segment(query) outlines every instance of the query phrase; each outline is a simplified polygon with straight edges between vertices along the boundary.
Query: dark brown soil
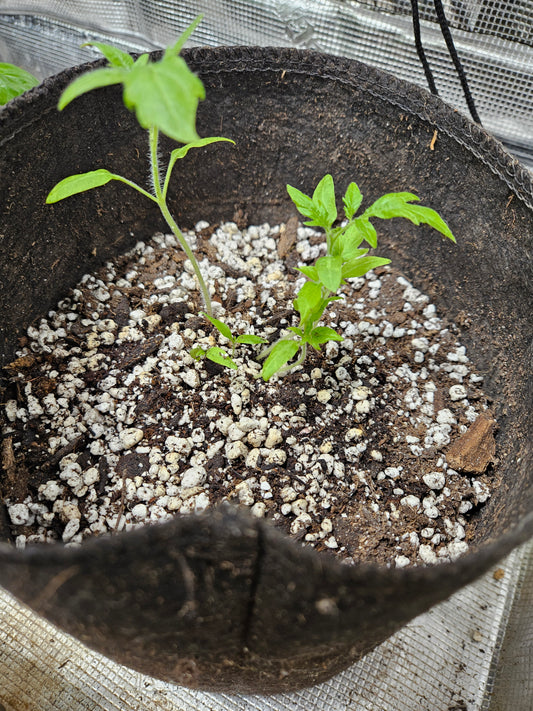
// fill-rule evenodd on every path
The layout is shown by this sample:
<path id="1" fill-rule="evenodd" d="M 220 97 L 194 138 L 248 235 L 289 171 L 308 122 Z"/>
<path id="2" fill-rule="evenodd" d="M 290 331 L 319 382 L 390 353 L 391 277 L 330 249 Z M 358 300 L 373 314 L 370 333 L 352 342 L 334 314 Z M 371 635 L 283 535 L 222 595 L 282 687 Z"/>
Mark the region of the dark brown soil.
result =
<path id="1" fill-rule="evenodd" d="M 6 367 L 6 422 L 3 431 L 0 489 L 0 536 L 23 544 L 57 539 L 76 544 L 88 535 L 98 535 L 204 508 L 222 499 L 247 506 L 299 540 L 321 550 L 333 550 L 348 560 L 372 560 L 389 566 L 454 558 L 465 550 L 471 536 L 469 522 L 493 490 L 494 426 L 479 380 L 461 350 L 454 325 L 435 318 L 423 295 L 406 303 L 406 280 L 387 266 L 345 287 L 345 300 L 333 305 L 328 324 L 344 333 L 345 341 L 310 353 L 303 367 L 267 384 L 255 379 L 257 348 L 241 347 L 235 356 L 241 367 L 237 374 L 210 361 L 194 363 L 187 354 L 193 345 L 223 342 L 202 316 L 197 292 L 191 291 L 180 298 L 160 299 L 172 289 L 154 285 L 158 279 L 182 275 L 185 260 L 179 251 L 158 245 L 148 254 L 124 256 L 84 283 L 62 304 L 72 320 L 52 315 L 50 329 L 60 334 L 43 348 L 36 348 L 36 331 L 22 341 L 19 357 Z M 243 298 L 243 283 L 250 275 L 225 261 L 210 237 L 215 227 L 198 232 L 197 251 L 221 269 L 214 286 L 235 333 L 255 331 L 273 341 L 292 320 L 291 300 L 297 273 L 291 270 L 269 288 L 275 304 L 256 291 L 256 298 Z M 72 425 L 66 438 L 61 436 L 61 417 L 50 415 L 50 396 L 68 398 L 76 421 L 86 402 L 102 404 L 110 374 L 116 381 L 110 412 L 102 411 L 105 426 L 96 433 L 87 425 Z M 125 388 L 130 391 L 132 413 L 118 422 L 120 429 L 141 431 L 140 440 L 109 449 L 109 420 L 115 421 Z M 290 224 L 278 237 L 278 250 L 291 268 L 298 262 L 296 227 Z M 171 334 L 179 334 L 183 342 L 172 367 L 161 364 Z M 183 477 L 190 468 L 204 472 L 198 485 L 184 487 Z M 20 503 L 28 508 L 27 522 L 15 523 L 12 507 Z M 61 496 L 46 494 L 46 482 L 57 482 Z M 239 456 L 228 455 L 228 443 L 240 443 Z M 97 289 L 104 283 L 110 298 L 98 300 Z M 427 475 L 443 478 L 440 486 L 427 485 Z M 66 384 L 75 381 L 76 395 L 65 395 Z M 181 456 L 179 447 L 191 436 L 194 442 Z M 454 447 L 453 469 L 445 456 Z M 132 314 L 141 308 L 145 314 L 132 322 Z M 311 246 L 322 238 L 306 235 Z M 457 386 L 464 387 L 464 397 L 457 397 Z M 450 429 L 441 437 L 439 432 L 447 423 Z M 83 364 L 73 369 L 71 357 Z M 66 510 L 59 499 L 75 507 Z"/>

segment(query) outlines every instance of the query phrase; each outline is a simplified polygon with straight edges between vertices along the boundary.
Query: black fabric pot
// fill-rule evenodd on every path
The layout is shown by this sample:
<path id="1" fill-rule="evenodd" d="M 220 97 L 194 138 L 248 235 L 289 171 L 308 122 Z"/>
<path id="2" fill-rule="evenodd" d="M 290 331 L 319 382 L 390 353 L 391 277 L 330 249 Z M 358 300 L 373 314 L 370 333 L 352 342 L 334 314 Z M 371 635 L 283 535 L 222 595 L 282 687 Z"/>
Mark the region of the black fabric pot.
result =
<path id="1" fill-rule="evenodd" d="M 206 84 L 207 100 L 199 107 L 199 135 L 223 135 L 236 139 L 237 147 L 212 146 L 206 159 L 201 151 L 192 152 L 175 173 L 171 205 L 181 225 L 190 226 L 200 219 L 229 221 L 240 208 L 252 223 L 284 221 L 295 213 L 284 188 L 287 182 L 309 191 L 327 171 L 340 187 L 355 179 L 369 201 L 390 190 L 410 190 L 441 212 L 459 240 L 456 248 L 429 230 L 413 239 L 404 221 L 385 224 L 380 253 L 388 256 L 452 319 L 463 325 L 461 338 L 496 404 L 500 489 L 476 519 L 471 551 L 455 563 L 423 568 L 392 570 L 364 565 L 349 567 L 300 546 L 261 522 L 231 508 L 200 516 L 178 517 L 165 525 L 87 542 L 79 548 L 41 547 L 22 551 L 0 544 L 0 583 L 32 608 L 95 649 L 138 670 L 173 682 L 215 690 L 273 692 L 314 684 L 342 670 L 415 616 L 468 583 L 533 533 L 532 439 L 533 235 L 533 187 L 529 174 L 490 136 L 426 92 L 356 62 L 295 50 L 225 48 L 189 50 L 185 57 Z M 80 70 L 64 72 L 11 104 L 0 114 L 0 229 L 1 351 L 4 364 L 12 358 L 19 337 L 34 318 L 43 314 L 85 273 L 163 226 L 151 205 L 117 183 L 49 207 L 44 203 L 49 188 L 66 175 L 106 166 L 141 183 L 146 177 L 146 137 L 122 105 L 120 93 L 114 86 L 82 97 L 59 114 L 55 107 L 60 91 Z"/>

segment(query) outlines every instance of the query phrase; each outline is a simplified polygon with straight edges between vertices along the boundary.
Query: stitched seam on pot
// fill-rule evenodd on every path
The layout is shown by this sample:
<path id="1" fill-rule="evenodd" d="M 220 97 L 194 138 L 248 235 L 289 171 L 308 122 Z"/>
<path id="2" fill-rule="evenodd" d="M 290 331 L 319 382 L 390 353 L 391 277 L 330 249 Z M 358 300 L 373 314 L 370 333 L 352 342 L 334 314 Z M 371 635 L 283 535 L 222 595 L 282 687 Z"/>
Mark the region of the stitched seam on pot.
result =
<path id="1" fill-rule="evenodd" d="M 244 657 L 248 651 L 252 651 L 253 643 L 253 639 L 251 635 L 254 627 L 257 605 L 257 593 L 259 588 L 262 572 L 265 553 L 265 544 L 263 527 L 260 523 L 256 528 L 257 534 L 257 554 L 250 585 L 250 594 L 243 626 L 242 645 L 242 656 Z"/>
<path id="2" fill-rule="evenodd" d="M 7 144 L 20 133 L 31 126 L 37 122 L 42 120 L 43 116 L 45 116 L 53 111 L 57 111 L 57 107 L 53 105 L 44 110 L 38 115 L 29 121 L 19 126 L 10 134 L 0 141 L 0 148 Z"/>
<path id="3" fill-rule="evenodd" d="M 515 159 L 510 156 L 496 139 L 458 113 L 453 114 L 462 125 L 453 125 L 446 114 L 453 109 L 437 97 L 421 95 L 422 89 L 415 86 L 411 87 L 411 105 L 404 104 L 397 88 L 402 86 L 403 82 L 392 75 L 386 74 L 390 81 L 387 85 L 380 83 L 381 73 L 354 60 L 350 65 L 342 58 L 336 58 L 335 71 L 348 72 L 353 67 L 364 66 L 368 73 L 368 77 L 357 76 L 361 83 L 357 84 L 353 79 L 328 72 L 329 58 L 319 54 L 313 55 L 321 59 L 326 71 L 318 72 L 311 64 L 306 64 L 308 58 L 302 55 L 296 56 L 293 50 L 289 50 L 289 55 L 284 60 L 284 54 L 274 56 L 277 66 L 264 66 L 264 61 L 272 58 L 267 55 L 258 59 L 244 52 L 244 57 L 229 58 L 210 67 L 208 63 L 196 68 L 203 75 L 214 74 L 247 73 L 251 70 L 255 72 L 274 73 L 285 70 L 297 75 L 310 76 L 336 82 L 357 89 L 411 114 L 441 131 L 477 158 L 505 183 L 528 208 L 533 209 L 533 180 L 526 169 Z M 435 118 L 429 116 L 425 108 L 432 103 L 437 115 Z M 242 62 L 244 58 L 250 63 L 243 68 Z M 198 52 L 198 60 L 202 59 L 201 52 Z M 415 102 L 423 105 L 416 108 Z M 409 94 L 404 94 L 403 98 L 408 98 Z M 383 91 L 377 91 L 374 87 L 377 87 Z"/>

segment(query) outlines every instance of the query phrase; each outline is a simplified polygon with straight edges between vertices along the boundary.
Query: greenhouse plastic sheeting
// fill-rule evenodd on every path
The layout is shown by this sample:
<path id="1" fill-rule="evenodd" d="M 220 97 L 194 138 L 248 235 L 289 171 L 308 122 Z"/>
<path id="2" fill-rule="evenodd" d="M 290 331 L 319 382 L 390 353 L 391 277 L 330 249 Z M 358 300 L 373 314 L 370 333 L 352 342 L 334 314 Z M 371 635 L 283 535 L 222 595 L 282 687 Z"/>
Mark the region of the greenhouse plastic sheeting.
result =
<path id="1" fill-rule="evenodd" d="M 170 685 L 119 666 L 56 629 L 5 593 L 0 592 L 0 710 L 5 711 L 187 711 L 532 711 L 533 684 L 531 652 L 533 641 L 533 610 L 531 595 L 533 588 L 533 545 L 529 544 L 512 554 L 484 577 L 413 621 L 354 666 L 323 684 L 296 692 L 265 697 L 208 693 Z"/>
<path id="2" fill-rule="evenodd" d="M 400 0 L 53 0 L 0 0 L 0 59 L 22 65 L 42 78 L 64 68 L 97 57 L 96 50 L 81 49 L 80 44 L 88 40 L 112 40 L 125 49 L 136 51 L 157 49 L 171 42 L 201 12 L 206 16 L 192 38 L 193 44 L 214 46 L 228 44 L 287 46 L 310 48 L 363 61 L 426 87 L 426 80 L 414 46 L 410 1 Z M 510 150 L 527 163 L 533 165 L 533 0 L 443 0 L 458 53 L 466 72 L 479 115 L 484 126 L 507 144 Z M 461 86 L 438 25 L 432 0 L 419 0 L 423 44 L 441 97 L 466 114 L 467 110 Z"/>

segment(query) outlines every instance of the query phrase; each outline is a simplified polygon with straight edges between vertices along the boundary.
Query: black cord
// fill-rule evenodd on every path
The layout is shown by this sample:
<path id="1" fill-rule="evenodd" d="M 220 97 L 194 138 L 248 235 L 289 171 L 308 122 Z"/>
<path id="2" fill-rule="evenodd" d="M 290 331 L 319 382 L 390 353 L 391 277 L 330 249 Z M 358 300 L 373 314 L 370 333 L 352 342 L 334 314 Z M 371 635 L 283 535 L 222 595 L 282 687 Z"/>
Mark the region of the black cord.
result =
<path id="1" fill-rule="evenodd" d="M 448 51 L 453 62 L 461 84 L 468 108 L 474 121 L 481 125 L 481 122 L 475 106 L 474 100 L 469 87 L 467 77 L 456 50 L 450 29 L 441 0 L 434 0 L 434 4 L 437 17 Z"/>
<path id="2" fill-rule="evenodd" d="M 473 120 L 481 126 L 481 123 L 463 66 L 462 65 L 455 47 L 450 29 L 441 0 L 433 0 L 437 19 L 450 56 L 453 62 L 460 81 L 467 105 Z M 411 0 L 413 24 L 414 38 L 416 50 L 423 67 L 430 92 L 436 96 L 438 93 L 431 69 L 424 50 L 421 38 L 421 33 L 418 0 Z"/>
<path id="3" fill-rule="evenodd" d="M 412 13 L 414 37 L 416 50 L 423 67 L 430 92 L 435 95 L 438 95 L 438 91 L 433 76 L 432 71 L 426 56 L 421 39 L 421 32 L 419 14 L 418 0 L 411 0 Z"/>

